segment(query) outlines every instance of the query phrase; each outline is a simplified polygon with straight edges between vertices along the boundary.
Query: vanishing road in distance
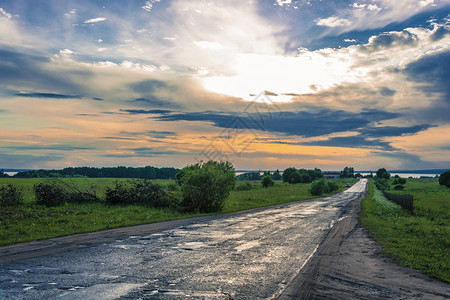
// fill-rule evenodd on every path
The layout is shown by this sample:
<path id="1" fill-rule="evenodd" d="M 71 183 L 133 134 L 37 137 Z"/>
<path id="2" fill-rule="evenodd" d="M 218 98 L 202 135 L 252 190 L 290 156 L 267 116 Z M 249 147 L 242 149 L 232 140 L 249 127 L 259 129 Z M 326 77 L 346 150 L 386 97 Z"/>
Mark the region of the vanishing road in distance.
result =
<path id="1" fill-rule="evenodd" d="M 345 216 L 345 206 L 360 196 L 366 190 L 367 180 L 363 178 L 349 189 L 332 196 L 243 212 L 164 223 L 164 230 L 153 229 L 154 224 L 124 229 L 120 238 L 112 238 L 107 241 L 101 239 L 65 247 L 63 243 L 70 243 L 70 238 L 52 239 L 52 242 L 41 242 L 33 252 L 34 258 L 7 260 L 12 250 L 26 253 L 27 249 L 1 247 L 0 252 L 0 299 L 182 299 L 189 297 L 196 299 L 273 299 L 281 294 L 312 256 L 333 225 Z"/>

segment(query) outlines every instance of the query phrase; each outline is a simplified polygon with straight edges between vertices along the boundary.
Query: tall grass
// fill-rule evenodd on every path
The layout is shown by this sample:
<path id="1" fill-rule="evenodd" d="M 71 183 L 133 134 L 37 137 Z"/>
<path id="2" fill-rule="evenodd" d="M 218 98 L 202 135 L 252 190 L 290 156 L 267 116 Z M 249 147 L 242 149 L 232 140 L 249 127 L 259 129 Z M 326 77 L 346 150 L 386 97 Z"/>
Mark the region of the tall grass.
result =
<path id="1" fill-rule="evenodd" d="M 404 266 L 418 269 L 434 277 L 446 282 L 450 282 L 450 228 L 449 210 L 447 204 L 441 200 L 448 196 L 448 191 L 440 189 L 436 180 L 424 183 L 417 179 L 408 179 L 407 185 L 411 185 L 409 189 L 404 191 L 414 195 L 415 207 L 415 214 L 411 215 L 395 204 L 388 201 L 375 187 L 373 183 L 370 184 L 370 190 L 368 195 L 362 202 L 360 217 L 362 224 L 372 232 L 376 241 L 383 245 L 383 253 L 397 261 Z"/>

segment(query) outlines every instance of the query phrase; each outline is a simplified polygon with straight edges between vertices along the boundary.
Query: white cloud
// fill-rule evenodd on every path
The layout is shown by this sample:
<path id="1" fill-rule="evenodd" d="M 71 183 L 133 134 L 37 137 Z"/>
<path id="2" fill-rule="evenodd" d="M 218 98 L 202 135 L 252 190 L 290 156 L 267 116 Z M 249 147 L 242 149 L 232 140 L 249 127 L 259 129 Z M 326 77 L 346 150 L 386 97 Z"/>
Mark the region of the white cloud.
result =
<path id="1" fill-rule="evenodd" d="M 350 6 L 357 9 L 366 9 L 370 11 L 378 11 L 382 9 L 375 4 L 362 4 L 354 3 Z"/>
<path id="2" fill-rule="evenodd" d="M 107 18 L 101 17 L 97 18 L 94 18 L 86 20 L 84 23 L 87 24 L 95 23 L 100 22 L 107 20 Z"/>
<path id="3" fill-rule="evenodd" d="M 429 5 L 433 5 L 434 4 L 434 0 L 423 0 L 419 2 L 419 6 L 421 7 L 425 7 Z"/>
<path id="4" fill-rule="evenodd" d="M 7 18 L 5 19 L 10 19 L 12 18 L 11 14 L 10 14 L 7 12 L 2 8 L 0 8 L 0 17 Z"/>
<path id="5" fill-rule="evenodd" d="M 353 23 L 352 22 L 346 19 L 335 16 L 333 16 L 328 18 L 322 19 L 319 18 L 315 20 L 315 22 L 318 26 L 335 27 L 340 27 L 349 26 Z"/>
<path id="6" fill-rule="evenodd" d="M 344 42 L 353 43 L 358 41 L 355 39 L 344 39 Z"/>
<path id="7" fill-rule="evenodd" d="M 76 52 L 66 48 L 67 49 L 63 49 L 59 51 L 59 54 L 62 56 L 70 56 L 76 54 L 74 55 L 78 54 Z"/>
<path id="8" fill-rule="evenodd" d="M 145 11 L 151 12 L 152 9 L 154 4 L 160 2 L 160 0 L 149 0 L 151 1 L 146 1 L 145 5 L 141 7 L 143 8 L 141 9 L 147 10 Z"/>
<path id="9" fill-rule="evenodd" d="M 352 2 L 349 6 L 337 10 L 334 14 L 334 18 L 348 20 L 349 23 L 344 26 L 331 26 L 323 35 L 331 34 L 335 35 L 354 30 L 358 31 L 378 28 L 382 28 L 389 24 L 401 22 L 417 14 L 425 12 L 434 9 L 436 5 L 441 8 L 450 6 L 450 0 L 404 0 L 400 1 L 384 0 L 371 1 L 367 0 L 361 0 L 357 2 Z M 320 21 L 325 26 L 327 26 L 327 22 Z M 338 21 L 336 25 L 340 25 Z M 332 24 L 332 18 L 330 23 Z"/>
<path id="10" fill-rule="evenodd" d="M 276 4 L 282 7 L 283 6 L 288 5 L 292 3 L 292 0 L 276 0 Z"/>
<path id="11" fill-rule="evenodd" d="M 210 49 L 212 50 L 217 49 L 221 49 L 224 47 L 219 43 L 215 42 L 203 41 L 194 41 L 193 43 L 197 46 L 202 49 Z"/>

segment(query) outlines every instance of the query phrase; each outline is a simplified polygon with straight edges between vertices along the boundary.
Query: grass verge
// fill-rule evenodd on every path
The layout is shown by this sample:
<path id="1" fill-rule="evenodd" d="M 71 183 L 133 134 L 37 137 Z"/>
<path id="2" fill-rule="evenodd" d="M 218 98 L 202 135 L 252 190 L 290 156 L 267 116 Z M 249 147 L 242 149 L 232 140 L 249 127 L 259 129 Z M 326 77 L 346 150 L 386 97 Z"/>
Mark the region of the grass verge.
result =
<path id="1" fill-rule="evenodd" d="M 425 182 L 421 179 L 408 179 L 409 188 L 403 191 L 414 195 L 414 215 L 410 214 L 388 200 L 376 188 L 373 182 L 371 182 L 368 196 L 362 201 L 361 210 L 359 215 L 362 225 L 372 232 L 376 241 L 383 246 L 383 253 L 404 266 L 418 269 L 431 276 L 446 282 L 450 283 L 450 212 L 448 206 L 450 191 L 446 188 L 439 186 L 436 179 L 429 179 Z"/>
<path id="2" fill-rule="evenodd" d="M 1 178 L 0 185 L 12 184 L 22 192 L 24 200 L 24 204 L 17 207 L 0 207 L 0 246 L 21 242 L 43 239 L 80 233 L 84 233 L 108 229 L 192 217 L 198 216 L 202 214 L 188 213 L 182 213 L 178 211 L 169 209 L 159 209 L 136 205 L 107 205 L 103 203 L 70 204 L 54 207 L 48 207 L 40 205 L 36 205 L 33 193 L 33 185 L 43 180 L 37 178 L 31 179 Z M 308 192 L 309 184 L 289 184 L 277 182 L 273 187 L 263 188 L 259 182 L 252 182 L 251 190 L 241 191 L 233 190 L 225 203 L 223 213 L 233 212 L 248 209 L 314 198 Z M 112 186 L 116 179 L 107 178 L 93 179 L 76 178 L 74 179 L 66 179 L 80 187 L 94 188 L 98 196 L 104 199 L 106 187 Z M 335 181 L 341 190 L 347 184 L 355 181 L 340 179 Z M 173 181 L 167 180 L 155 180 L 162 185 L 167 185 Z"/>

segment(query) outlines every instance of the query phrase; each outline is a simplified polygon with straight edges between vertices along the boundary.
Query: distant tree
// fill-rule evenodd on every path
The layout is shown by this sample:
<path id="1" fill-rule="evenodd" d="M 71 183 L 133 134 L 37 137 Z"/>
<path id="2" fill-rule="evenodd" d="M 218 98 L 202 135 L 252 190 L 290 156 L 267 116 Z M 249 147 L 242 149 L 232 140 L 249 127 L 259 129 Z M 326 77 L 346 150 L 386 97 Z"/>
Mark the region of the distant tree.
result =
<path id="1" fill-rule="evenodd" d="M 450 188 L 450 170 L 446 171 L 444 171 L 444 172 L 440 174 L 439 179 L 439 184 L 442 185 L 447 186 L 445 187 Z"/>
<path id="2" fill-rule="evenodd" d="M 354 168 L 352 167 L 348 167 L 346 166 L 340 173 L 340 178 L 353 178 L 354 176 Z"/>
<path id="3" fill-rule="evenodd" d="M 274 180 L 281 180 L 282 178 L 282 177 L 279 170 L 278 169 L 273 173 L 272 178 Z"/>
<path id="4" fill-rule="evenodd" d="M 275 183 L 274 182 L 272 179 L 272 176 L 268 175 L 266 175 L 262 178 L 261 183 L 264 188 L 267 188 L 271 186 L 274 186 Z"/>
<path id="5" fill-rule="evenodd" d="M 296 168 L 292 167 L 285 169 L 282 176 L 283 180 L 283 182 L 287 182 L 292 184 L 299 183 L 301 182 L 300 174 Z"/>
<path id="6" fill-rule="evenodd" d="M 311 176 L 307 173 L 301 173 L 300 175 L 301 181 L 299 182 L 304 183 L 311 183 L 312 181 L 312 180 Z"/>
<path id="7" fill-rule="evenodd" d="M 381 168 L 377 170 L 376 175 L 378 178 L 382 178 L 389 179 L 390 177 L 390 172 L 389 174 L 385 168 Z"/>
<path id="8" fill-rule="evenodd" d="M 9 175 L 5 173 L 4 172 L 2 168 L 0 171 L 0 178 L 4 178 L 9 177 Z"/>

